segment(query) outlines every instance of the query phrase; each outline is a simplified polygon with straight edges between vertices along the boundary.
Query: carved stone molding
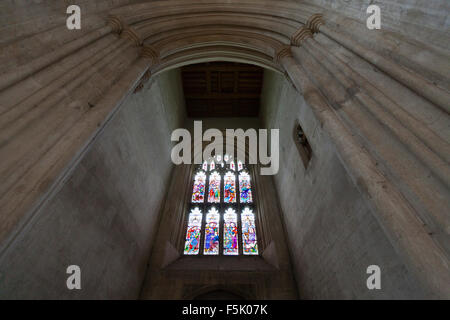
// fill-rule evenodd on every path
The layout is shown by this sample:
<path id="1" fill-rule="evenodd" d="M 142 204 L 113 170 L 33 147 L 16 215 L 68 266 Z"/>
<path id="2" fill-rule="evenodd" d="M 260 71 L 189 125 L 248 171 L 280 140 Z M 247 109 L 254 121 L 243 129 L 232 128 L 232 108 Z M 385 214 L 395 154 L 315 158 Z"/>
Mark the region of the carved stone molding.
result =
<path id="1" fill-rule="evenodd" d="M 283 73 L 285 78 L 292 86 L 296 91 L 299 91 L 290 77 L 287 71 L 283 71 L 285 72 Z"/>
<path id="2" fill-rule="evenodd" d="M 151 64 L 153 65 L 159 62 L 159 54 L 152 47 L 143 45 L 143 42 L 140 36 L 133 27 L 128 26 L 127 24 L 122 21 L 120 17 L 112 15 L 108 16 L 108 23 L 112 28 L 114 33 L 120 34 L 122 38 L 129 40 L 137 47 L 142 47 L 141 54 L 142 57 L 147 58 L 151 60 Z"/>
<path id="3" fill-rule="evenodd" d="M 311 38 L 313 37 L 313 33 L 310 29 L 305 26 L 303 26 L 294 33 L 291 37 L 291 45 L 294 46 L 300 46 L 303 41 L 309 38 Z"/>
<path id="4" fill-rule="evenodd" d="M 325 23 L 323 19 L 323 14 L 315 14 L 311 16 L 306 23 L 306 27 L 311 30 L 312 33 L 318 33 L 321 25 L 324 25 Z"/>
<path id="5" fill-rule="evenodd" d="M 139 83 L 134 90 L 133 93 L 137 93 L 141 91 L 142 90 L 144 85 L 143 83 Z"/>
<path id="6" fill-rule="evenodd" d="M 136 93 L 142 90 L 145 84 L 146 83 L 147 83 L 151 76 L 151 74 L 150 70 L 147 70 L 141 78 L 138 84 L 134 90 L 133 93 Z"/>
<path id="7" fill-rule="evenodd" d="M 142 48 L 141 55 L 142 57 L 147 58 L 151 60 L 151 64 L 153 65 L 159 62 L 159 54 L 150 46 L 145 46 L 145 44 Z"/>
<path id="8" fill-rule="evenodd" d="M 120 18 L 118 16 L 110 15 L 107 22 L 112 28 L 114 33 L 120 34 L 124 28 L 124 24 Z"/>
<path id="9" fill-rule="evenodd" d="M 132 41 L 135 46 L 142 46 L 143 42 L 142 40 L 136 31 L 131 27 L 127 26 L 128 27 L 125 27 L 121 34 L 122 37 L 125 38 L 130 39 L 128 40 Z"/>
<path id="10" fill-rule="evenodd" d="M 276 63 L 280 63 L 281 59 L 284 57 L 292 56 L 291 47 L 290 45 L 286 45 L 281 47 L 276 51 L 274 58 L 274 60 Z"/>

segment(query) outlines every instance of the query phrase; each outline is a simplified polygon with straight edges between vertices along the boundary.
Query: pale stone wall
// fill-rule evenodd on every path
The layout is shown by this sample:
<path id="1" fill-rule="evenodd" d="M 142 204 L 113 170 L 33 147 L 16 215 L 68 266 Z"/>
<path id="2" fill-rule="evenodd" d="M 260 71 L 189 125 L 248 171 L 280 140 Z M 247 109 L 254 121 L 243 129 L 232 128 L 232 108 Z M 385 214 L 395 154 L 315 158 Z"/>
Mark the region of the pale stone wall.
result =
<path id="1" fill-rule="evenodd" d="M 448 18 L 448 14 L 450 10 L 450 3 L 446 0 L 430 0 L 426 1 L 404 0 L 391 1 L 387 0 L 368 1 L 364 0 L 309 0 L 304 2 L 313 4 L 321 7 L 330 12 L 335 12 L 352 19 L 358 20 L 365 24 L 368 16 L 366 12 L 367 7 L 371 4 L 377 5 L 380 7 L 382 15 L 382 28 L 402 34 L 420 41 L 424 43 L 448 50 L 450 46 L 448 39 L 448 30 L 450 26 L 450 22 Z M 448 41 L 443 41 L 446 37 Z"/>
<path id="2" fill-rule="evenodd" d="M 33 216 L 31 220 L 10 244 L 0 257 L 0 298 L 5 299 L 22 298 L 57 299 L 124 299 L 138 298 L 150 251 L 155 238 L 159 215 L 167 189 L 172 166 L 170 136 L 172 130 L 180 125 L 184 119 L 184 103 L 179 70 L 173 70 L 156 77 L 139 92 L 129 97 L 93 142 L 69 175 L 64 179 L 64 183 Z M 66 267 L 73 264 L 81 267 L 82 290 L 69 291 L 66 286 Z"/>
<path id="3" fill-rule="evenodd" d="M 397 254 L 372 213 L 370 207 L 351 180 L 337 155 L 328 135 L 323 129 L 303 98 L 293 86 L 281 76 L 266 70 L 264 80 L 261 119 L 264 127 L 280 129 L 280 171 L 274 177 L 283 213 L 286 231 L 300 297 L 308 299 L 383 299 L 426 298 L 431 297 L 419 287 Z M 293 130 L 297 120 L 305 131 L 313 151 L 313 156 L 306 170 L 303 165 L 293 139 Z M 381 267 L 382 290 L 368 290 L 366 283 L 367 278 L 366 269 L 372 263 Z"/>

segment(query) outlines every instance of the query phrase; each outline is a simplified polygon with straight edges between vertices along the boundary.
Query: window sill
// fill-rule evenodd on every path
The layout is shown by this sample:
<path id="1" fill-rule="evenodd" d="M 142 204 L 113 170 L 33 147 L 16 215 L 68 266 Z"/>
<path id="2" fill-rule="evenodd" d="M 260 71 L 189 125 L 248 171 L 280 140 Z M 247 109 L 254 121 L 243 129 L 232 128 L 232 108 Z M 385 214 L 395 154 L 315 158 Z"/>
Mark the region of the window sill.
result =
<path id="1" fill-rule="evenodd" d="M 265 261 L 261 256 L 208 256 L 201 255 L 197 256 L 182 256 L 163 269 L 168 270 L 202 270 L 225 271 L 264 271 L 271 272 L 277 269 Z"/>

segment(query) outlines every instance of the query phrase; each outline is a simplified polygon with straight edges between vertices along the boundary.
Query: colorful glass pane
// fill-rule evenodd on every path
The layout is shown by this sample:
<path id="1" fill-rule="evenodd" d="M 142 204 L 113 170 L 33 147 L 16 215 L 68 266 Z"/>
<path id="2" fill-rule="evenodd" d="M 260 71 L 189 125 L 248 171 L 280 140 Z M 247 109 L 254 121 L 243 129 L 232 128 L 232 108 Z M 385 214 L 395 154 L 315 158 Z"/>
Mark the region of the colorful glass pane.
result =
<path id="1" fill-rule="evenodd" d="M 210 164 L 210 171 L 213 171 L 215 169 L 215 165 L 214 161 L 211 161 Z"/>
<path id="2" fill-rule="evenodd" d="M 233 209 L 230 208 L 225 211 L 224 218 L 224 255 L 238 255 L 238 236 L 237 219 L 237 215 Z"/>
<path id="3" fill-rule="evenodd" d="M 193 188 L 192 198 L 192 202 L 195 203 L 202 203 L 204 202 L 205 188 L 206 179 L 206 175 L 204 172 L 200 171 L 195 176 Z"/>
<path id="4" fill-rule="evenodd" d="M 257 240 L 256 235 L 255 220 L 253 212 L 249 208 L 245 208 L 241 215 L 242 229 L 243 253 L 245 255 L 257 255 L 258 251 Z"/>
<path id="5" fill-rule="evenodd" d="M 235 203 L 236 201 L 236 189 L 235 178 L 235 174 L 229 171 L 225 174 L 224 181 L 224 202 L 227 203 Z"/>
<path id="6" fill-rule="evenodd" d="M 241 161 L 238 161 L 238 171 L 241 171 L 243 169 L 243 165 Z"/>
<path id="7" fill-rule="evenodd" d="M 194 255 L 198 254 L 199 250 L 200 242 L 200 234 L 201 230 L 202 214 L 198 208 L 194 208 L 189 215 L 188 225 L 187 230 L 185 242 L 184 255 Z"/>
<path id="8" fill-rule="evenodd" d="M 219 221 L 220 217 L 219 213 L 215 208 L 211 208 L 206 216 L 205 234 L 204 253 L 206 255 L 217 255 L 219 252 Z"/>
<path id="9" fill-rule="evenodd" d="M 218 172 L 212 172 L 209 179 L 209 183 L 208 202 L 211 203 L 219 203 L 220 201 L 220 182 L 221 178 Z"/>
<path id="10" fill-rule="evenodd" d="M 239 175 L 239 181 L 240 201 L 242 203 L 252 203 L 252 194 L 249 174 L 246 172 L 241 172 Z"/>
<path id="11" fill-rule="evenodd" d="M 234 171 L 235 171 L 235 165 L 234 161 L 231 161 L 230 164 L 230 169 Z"/>
<path id="12" fill-rule="evenodd" d="M 207 161 L 204 161 L 202 167 L 202 168 L 204 171 L 208 171 L 208 166 Z"/>

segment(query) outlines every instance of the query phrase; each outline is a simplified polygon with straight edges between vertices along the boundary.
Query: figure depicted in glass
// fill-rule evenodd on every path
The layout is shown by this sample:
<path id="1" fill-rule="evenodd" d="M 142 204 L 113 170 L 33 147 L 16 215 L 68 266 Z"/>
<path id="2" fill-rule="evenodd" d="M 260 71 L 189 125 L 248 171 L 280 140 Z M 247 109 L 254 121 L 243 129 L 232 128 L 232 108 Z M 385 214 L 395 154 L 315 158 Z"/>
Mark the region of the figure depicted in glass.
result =
<path id="1" fill-rule="evenodd" d="M 193 184 L 184 249 L 184 255 L 222 255 L 226 256 L 251 255 L 258 255 L 258 249 L 254 209 L 256 200 L 253 195 L 250 173 L 251 168 L 244 164 L 242 160 L 226 154 L 224 155 L 216 155 L 195 166 L 195 173 L 193 177 Z"/>
<path id="2" fill-rule="evenodd" d="M 235 178 L 235 174 L 229 171 L 225 174 L 224 181 L 224 202 L 227 203 L 235 203 L 236 201 L 236 193 Z"/>
<path id="3" fill-rule="evenodd" d="M 195 175 L 194 186 L 193 184 L 192 202 L 195 203 L 203 203 L 204 201 L 205 190 L 206 176 L 204 172 L 200 171 Z"/>
<path id="4" fill-rule="evenodd" d="M 245 208 L 242 213 L 241 216 L 242 230 L 243 252 L 244 255 L 257 255 L 258 251 L 257 240 L 256 235 L 255 220 L 253 212 L 249 208 Z"/>
<path id="5" fill-rule="evenodd" d="M 217 255 L 219 252 L 219 224 L 220 216 L 218 211 L 213 207 L 212 207 L 206 216 L 205 234 L 204 251 L 204 255 Z"/>
<path id="6" fill-rule="evenodd" d="M 238 255 L 238 234 L 237 219 L 237 215 L 233 209 L 230 208 L 225 211 L 224 216 L 224 240 L 223 238 L 224 244 L 224 255 Z"/>
<path id="7" fill-rule="evenodd" d="M 185 243 L 184 254 L 189 255 L 194 255 L 198 254 L 200 245 L 201 221 L 202 223 L 202 212 L 197 208 L 191 210 L 191 212 L 189 215 L 187 230 Z"/>
<path id="8" fill-rule="evenodd" d="M 252 194 L 249 174 L 244 171 L 239 174 L 239 181 L 240 201 L 242 203 L 252 203 Z"/>
<path id="9" fill-rule="evenodd" d="M 209 180 L 209 184 L 208 201 L 210 203 L 220 203 L 220 185 L 221 177 L 217 171 L 215 171 L 211 173 Z"/>

